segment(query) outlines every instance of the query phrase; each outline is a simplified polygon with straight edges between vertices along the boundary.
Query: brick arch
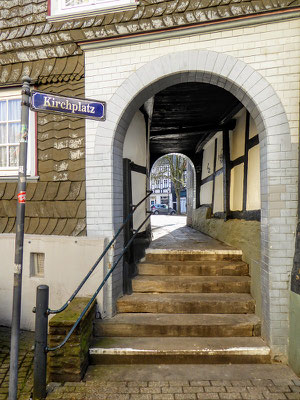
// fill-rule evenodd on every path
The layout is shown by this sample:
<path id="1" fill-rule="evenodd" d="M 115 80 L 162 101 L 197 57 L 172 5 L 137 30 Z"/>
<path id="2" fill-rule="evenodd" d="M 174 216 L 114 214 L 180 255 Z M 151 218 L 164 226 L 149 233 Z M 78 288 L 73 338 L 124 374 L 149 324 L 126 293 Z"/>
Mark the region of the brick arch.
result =
<path id="1" fill-rule="evenodd" d="M 135 112 L 146 100 L 165 88 L 183 82 L 203 82 L 213 84 L 223 88 L 233 94 L 247 108 L 255 122 L 259 133 L 261 166 L 261 265 L 263 289 L 262 293 L 263 333 L 273 347 L 275 353 L 286 353 L 288 327 L 277 334 L 276 329 L 278 298 L 278 291 L 273 284 L 274 278 L 285 271 L 287 282 L 292 266 L 292 253 L 279 268 L 277 258 L 282 248 L 281 227 L 287 224 L 285 211 L 291 206 L 282 198 L 280 211 L 271 195 L 275 188 L 281 193 L 285 193 L 287 184 L 295 180 L 296 170 L 281 167 L 287 159 L 286 154 L 290 145 L 290 136 L 288 120 L 282 103 L 273 88 L 263 76 L 243 61 L 226 54 L 205 50 L 190 50 L 170 54 L 157 58 L 141 67 L 122 83 L 109 100 L 107 110 L 107 121 L 98 128 L 95 143 L 95 151 L 91 164 L 96 172 L 95 164 L 101 165 L 102 157 L 109 157 L 111 184 L 113 188 L 111 207 L 111 222 L 106 230 L 111 232 L 122 222 L 122 212 L 119 204 L 122 198 L 122 188 L 112 182 L 122 182 L 122 158 L 123 144 L 127 129 Z M 98 228 L 101 224 L 101 216 L 97 219 L 89 218 L 89 187 L 93 187 L 93 182 L 89 183 L 87 178 L 87 209 L 88 231 L 102 233 Z M 111 154 L 101 154 L 101 145 L 104 140 L 110 143 Z M 280 294 L 288 298 L 288 289 Z M 87 170 L 89 164 L 87 159 Z"/>

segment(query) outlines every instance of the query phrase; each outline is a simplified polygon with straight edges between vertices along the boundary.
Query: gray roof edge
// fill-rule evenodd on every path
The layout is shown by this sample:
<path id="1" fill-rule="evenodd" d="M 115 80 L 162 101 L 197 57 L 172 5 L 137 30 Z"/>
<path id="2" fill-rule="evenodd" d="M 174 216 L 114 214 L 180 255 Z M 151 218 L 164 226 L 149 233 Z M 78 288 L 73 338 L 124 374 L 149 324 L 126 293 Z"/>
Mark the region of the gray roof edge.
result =
<path id="1" fill-rule="evenodd" d="M 300 18 L 300 7 L 296 7 L 295 9 L 289 9 L 254 15 L 243 17 L 239 17 L 235 20 L 217 21 L 213 21 L 195 26 L 195 24 L 190 26 L 178 27 L 169 30 L 153 31 L 145 33 L 143 32 L 131 36 L 108 38 L 95 40 L 88 42 L 86 41 L 78 42 L 79 46 L 84 50 L 88 50 L 126 45 L 150 41 L 167 39 L 206 33 L 213 32 L 229 30 L 248 26 L 268 24 L 276 22 L 290 20 Z"/>

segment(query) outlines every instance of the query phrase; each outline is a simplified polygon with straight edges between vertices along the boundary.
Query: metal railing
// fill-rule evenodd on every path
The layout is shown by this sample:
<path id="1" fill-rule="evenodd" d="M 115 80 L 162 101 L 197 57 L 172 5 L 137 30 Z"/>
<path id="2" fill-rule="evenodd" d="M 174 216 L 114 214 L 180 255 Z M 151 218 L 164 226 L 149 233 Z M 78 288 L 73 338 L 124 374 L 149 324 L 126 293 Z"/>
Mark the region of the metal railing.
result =
<path id="1" fill-rule="evenodd" d="M 136 205 L 132 206 L 132 210 L 128 215 L 122 225 L 91 268 L 84 278 L 70 297 L 63 306 L 56 310 L 49 309 L 49 287 L 46 285 L 41 285 L 37 287 L 36 302 L 36 306 L 33 310 L 36 314 L 35 337 L 34 368 L 34 376 L 33 399 L 38 400 L 46 398 L 46 381 L 47 359 L 47 353 L 59 349 L 64 346 L 80 322 L 115 269 L 124 255 L 128 250 L 142 227 L 151 217 L 151 211 L 147 211 L 148 215 L 138 228 L 133 231 L 133 235 L 124 247 L 121 253 L 110 269 L 97 289 L 66 336 L 60 344 L 52 348 L 47 346 L 48 315 L 53 314 L 57 314 L 65 310 L 75 297 L 87 281 L 93 272 L 107 253 L 125 227 L 133 217 L 135 211 L 150 195 L 153 191 L 147 191 L 147 195 Z"/>

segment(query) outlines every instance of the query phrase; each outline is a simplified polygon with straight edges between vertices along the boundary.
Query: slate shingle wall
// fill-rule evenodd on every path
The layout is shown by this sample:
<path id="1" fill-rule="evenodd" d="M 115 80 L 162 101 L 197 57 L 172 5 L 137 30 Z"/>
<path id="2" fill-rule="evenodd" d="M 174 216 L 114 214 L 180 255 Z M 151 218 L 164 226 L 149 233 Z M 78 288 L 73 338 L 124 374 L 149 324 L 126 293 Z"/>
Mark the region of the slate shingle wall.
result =
<path id="1" fill-rule="evenodd" d="M 136 10 L 123 11 L 64 21 L 51 23 L 47 21 L 47 0 L 2 0 L 0 10 L 0 84 L 20 82 L 23 75 L 29 75 L 38 82 L 65 81 L 77 77 L 84 70 L 81 61 L 82 51 L 77 43 L 84 41 L 104 39 L 123 36 L 127 36 L 192 25 L 257 14 L 289 8 L 291 9 L 300 5 L 300 0 L 141 0 Z M 73 66 L 77 63 L 78 67 Z"/>
<path id="2" fill-rule="evenodd" d="M 86 234 L 85 174 L 85 119 L 73 118 L 56 114 L 37 113 L 37 161 L 39 178 L 38 182 L 28 182 L 27 187 L 27 196 L 25 226 L 25 232 L 31 234 L 56 235 L 68 235 L 81 236 Z M 15 232 L 16 198 L 17 182 L 0 182 L 0 233 L 10 233 Z M 41 85 L 37 88 L 42 91 L 49 92 L 71 96 L 84 97 L 84 79 L 80 80 Z"/>

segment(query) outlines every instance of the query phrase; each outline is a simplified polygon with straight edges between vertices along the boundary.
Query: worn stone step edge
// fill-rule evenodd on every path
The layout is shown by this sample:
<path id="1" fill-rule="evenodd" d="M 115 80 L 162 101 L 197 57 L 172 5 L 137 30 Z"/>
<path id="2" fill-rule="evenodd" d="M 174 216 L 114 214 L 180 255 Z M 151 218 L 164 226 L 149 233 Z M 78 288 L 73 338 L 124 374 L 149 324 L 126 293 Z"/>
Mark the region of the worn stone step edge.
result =
<path id="1" fill-rule="evenodd" d="M 111 363 L 117 360 L 122 364 L 129 361 L 140 363 L 165 363 L 200 362 L 204 361 L 209 362 L 225 363 L 232 362 L 260 362 L 265 363 L 270 362 L 270 349 L 260 338 L 221 338 L 205 338 L 196 340 L 195 338 L 185 338 L 183 342 L 181 338 L 156 338 L 146 338 L 145 340 L 137 338 L 116 338 L 110 339 L 103 338 L 97 341 L 100 344 L 96 344 L 89 349 L 89 354 L 92 359 L 92 363 L 97 361 Z M 123 345 L 118 347 L 118 342 Z"/>
<path id="2" fill-rule="evenodd" d="M 169 293 L 226 293 L 250 293 L 251 278 L 248 276 L 225 276 L 221 277 L 211 276 L 160 276 L 162 275 L 154 276 L 149 276 L 141 275 L 133 279 L 132 284 L 133 292 L 152 293 L 150 292 Z"/>
<path id="3" fill-rule="evenodd" d="M 180 260 L 178 261 L 190 260 L 240 260 L 242 256 L 242 251 L 238 250 L 191 250 L 187 251 L 183 250 L 154 249 L 153 249 L 146 249 L 145 260 Z"/>
<path id="4" fill-rule="evenodd" d="M 216 261 L 217 264 L 211 264 L 207 261 L 201 265 L 201 261 L 185 261 L 184 264 L 181 262 L 163 261 L 165 262 L 148 262 L 144 261 L 138 264 L 139 275 L 146 275 L 151 276 L 155 275 L 164 276 L 248 276 L 249 272 L 249 268 L 247 264 L 242 261 L 233 261 L 232 263 Z"/>
<path id="5" fill-rule="evenodd" d="M 232 336 L 239 337 L 245 337 L 260 336 L 261 332 L 261 323 L 259 318 L 254 314 L 171 314 L 131 313 L 121 313 L 110 319 L 95 322 L 94 327 L 94 336 L 100 336 L 111 337 L 116 336 L 153 337 L 157 336 L 176 337 L 228 337 Z"/>
<path id="6" fill-rule="evenodd" d="M 131 312 L 166 313 L 195 314 L 200 313 L 221 314 L 235 313 L 233 314 L 254 313 L 255 309 L 255 303 L 252 297 L 246 294 L 232 294 L 214 293 L 192 294 L 182 293 L 178 294 L 168 293 L 159 294 L 145 293 L 135 293 L 130 296 L 126 296 L 118 300 L 117 305 L 118 312 Z M 223 298 L 227 295 L 227 299 Z"/>

